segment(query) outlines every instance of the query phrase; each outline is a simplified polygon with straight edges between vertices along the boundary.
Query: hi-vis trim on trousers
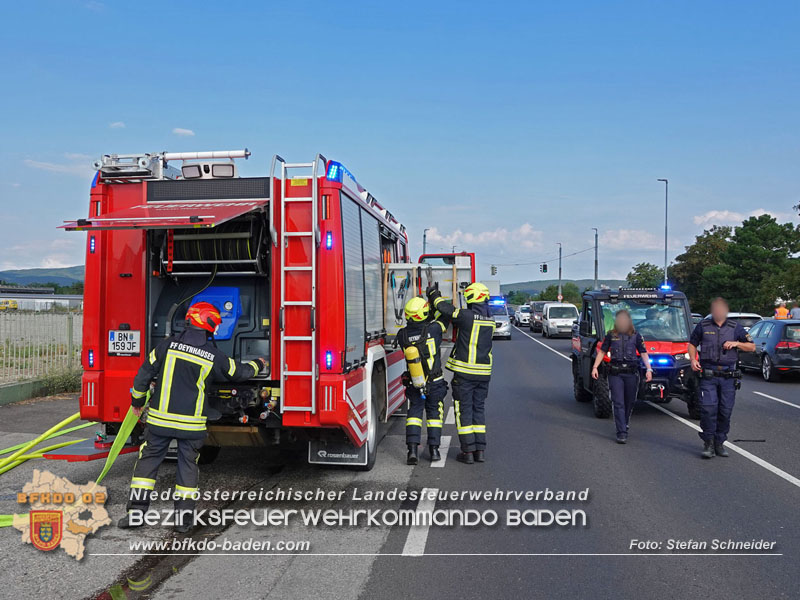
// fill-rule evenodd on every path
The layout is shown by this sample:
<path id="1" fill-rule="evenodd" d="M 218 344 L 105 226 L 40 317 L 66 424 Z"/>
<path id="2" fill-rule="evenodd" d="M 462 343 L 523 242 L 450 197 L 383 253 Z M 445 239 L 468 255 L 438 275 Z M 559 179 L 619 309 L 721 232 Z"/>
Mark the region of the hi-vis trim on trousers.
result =
<path id="1" fill-rule="evenodd" d="M 158 410 L 151 407 L 148 413 L 147 422 L 152 425 L 169 428 L 187 431 L 204 431 L 206 428 L 206 421 L 207 417 L 203 416 L 182 415 Z"/>
<path id="2" fill-rule="evenodd" d="M 155 485 L 155 479 L 146 478 L 142 477 L 133 477 L 131 481 L 130 488 L 139 488 L 149 490 L 153 490 Z"/>
<path id="3" fill-rule="evenodd" d="M 473 375 L 490 376 L 492 372 L 492 363 L 484 364 L 471 363 L 463 361 L 451 357 L 447 359 L 446 368 L 454 372 Z"/>

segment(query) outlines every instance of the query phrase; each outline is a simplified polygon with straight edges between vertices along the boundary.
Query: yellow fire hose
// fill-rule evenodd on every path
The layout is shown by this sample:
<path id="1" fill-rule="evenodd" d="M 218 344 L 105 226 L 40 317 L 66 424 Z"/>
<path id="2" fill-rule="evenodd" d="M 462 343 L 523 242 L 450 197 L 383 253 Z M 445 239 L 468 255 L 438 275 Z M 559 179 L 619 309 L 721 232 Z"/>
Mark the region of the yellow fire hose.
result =
<path id="1" fill-rule="evenodd" d="M 43 441 L 61 434 L 90 425 L 90 423 L 56 433 L 62 428 L 80 417 L 80 413 L 76 413 L 45 432 L 30 442 L 25 443 L 15 446 L 16 450 L 12 455 L 0 461 L 0 475 L 29 459 L 43 457 L 43 453 L 86 440 L 74 440 L 53 445 L 39 450 L 32 454 L 27 454 L 30 449 Z M 94 483 L 92 490 L 102 481 L 111 468 L 139 419 L 130 408 L 115 438 L 100 474 Z M 0 515 L 0 528 L 13 525 L 15 515 Z M 2 452 L 5 453 L 13 449 L 9 448 Z"/>
<path id="2" fill-rule="evenodd" d="M 86 428 L 98 424 L 95 422 L 89 422 L 79 425 L 61 430 L 46 437 L 43 441 L 64 435 L 68 433 Z M 24 442 L 19 444 L 0 450 L 0 456 L 17 450 L 27 445 L 30 442 Z"/>

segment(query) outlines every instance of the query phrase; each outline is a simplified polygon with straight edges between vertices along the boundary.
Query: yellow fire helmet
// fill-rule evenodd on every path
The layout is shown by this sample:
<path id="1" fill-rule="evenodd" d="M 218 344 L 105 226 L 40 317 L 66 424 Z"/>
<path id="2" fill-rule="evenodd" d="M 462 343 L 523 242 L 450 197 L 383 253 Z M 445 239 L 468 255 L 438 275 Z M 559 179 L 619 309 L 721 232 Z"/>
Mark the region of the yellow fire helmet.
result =
<path id="1" fill-rule="evenodd" d="M 407 302 L 405 306 L 405 313 L 406 319 L 420 322 L 425 321 L 429 315 L 429 304 L 423 297 L 414 297 Z"/>
<path id="2" fill-rule="evenodd" d="M 464 296 L 468 304 L 486 302 L 489 300 L 489 290 L 485 285 L 479 282 L 474 282 L 467 287 L 464 292 Z"/>

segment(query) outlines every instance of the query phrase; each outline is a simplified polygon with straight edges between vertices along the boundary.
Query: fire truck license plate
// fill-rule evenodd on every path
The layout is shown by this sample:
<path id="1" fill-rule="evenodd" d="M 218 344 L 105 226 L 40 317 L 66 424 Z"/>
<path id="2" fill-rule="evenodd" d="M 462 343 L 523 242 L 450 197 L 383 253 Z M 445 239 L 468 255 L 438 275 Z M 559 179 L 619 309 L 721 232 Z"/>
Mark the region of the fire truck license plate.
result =
<path id="1" fill-rule="evenodd" d="M 132 356 L 140 354 L 140 332 L 127 330 L 110 330 L 109 335 L 108 356 Z"/>

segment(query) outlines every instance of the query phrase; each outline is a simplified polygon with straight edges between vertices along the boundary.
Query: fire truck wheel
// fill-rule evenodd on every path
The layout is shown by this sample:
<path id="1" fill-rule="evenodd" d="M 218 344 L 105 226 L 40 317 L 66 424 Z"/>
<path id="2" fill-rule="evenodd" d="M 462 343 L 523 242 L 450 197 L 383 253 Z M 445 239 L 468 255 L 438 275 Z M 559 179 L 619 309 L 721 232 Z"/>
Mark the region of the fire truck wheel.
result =
<path id="1" fill-rule="evenodd" d="M 367 448 L 367 464 L 357 466 L 355 470 L 364 471 L 370 471 L 374 467 L 377 456 L 377 447 L 380 440 L 379 434 L 380 422 L 377 404 L 377 398 L 374 392 L 372 398 L 368 406 L 367 421 L 367 438 L 366 442 Z"/>
<path id="2" fill-rule="evenodd" d="M 204 445 L 201 449 L 198 461 L 198 464 L 203 465 L 212 463 L 218 456 L 221 449 L 219 446 Z"/>
<path id="3" fill-rule="evenodd" d="M 607 418 L 611 416 L 612 412 L 612 402 L 610 397 L 610 393 L 607 376 L 602 373 L 594 383 L 593 394 L 593 403 L 594 413 L 597 418 Z"/>

